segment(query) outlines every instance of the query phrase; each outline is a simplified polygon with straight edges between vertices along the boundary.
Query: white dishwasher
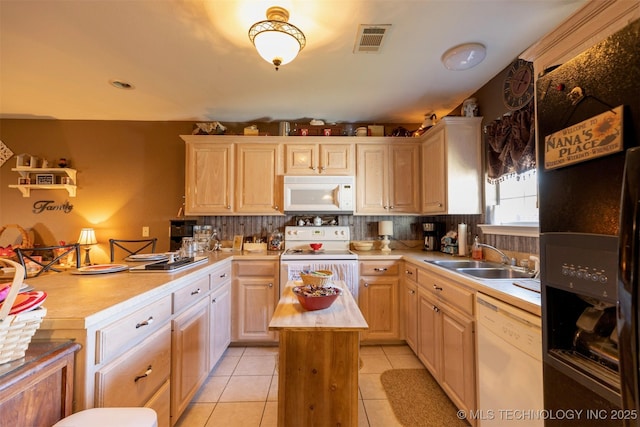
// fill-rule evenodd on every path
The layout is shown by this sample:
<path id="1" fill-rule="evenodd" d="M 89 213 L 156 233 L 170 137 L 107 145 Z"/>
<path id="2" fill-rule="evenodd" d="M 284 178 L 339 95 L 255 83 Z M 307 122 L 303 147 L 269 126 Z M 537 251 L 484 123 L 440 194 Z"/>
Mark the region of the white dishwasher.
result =
<path id="1" fill-rule="evenodd" d="M 478 395 L 478 413 L 472 414 L 478 421 L 478 425 L 483 427 L 512 425 L 517 426 L 544 426 L 541 318 L 525 311 L 478 292 L 476 299 L 477 303 Z"/>

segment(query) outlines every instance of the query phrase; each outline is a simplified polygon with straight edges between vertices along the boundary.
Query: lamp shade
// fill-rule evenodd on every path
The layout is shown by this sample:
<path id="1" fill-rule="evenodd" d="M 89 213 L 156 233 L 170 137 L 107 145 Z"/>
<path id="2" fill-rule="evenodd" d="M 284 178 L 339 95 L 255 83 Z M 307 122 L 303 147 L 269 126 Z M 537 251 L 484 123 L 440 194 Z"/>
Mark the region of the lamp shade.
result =
<path id="1" fill-rule="evenodd" d="M 393 235 L 393 222 L 391 221 L 379 221 L 378 224 L 378 235 L 385 236 L 389 236 Z"/>
<path id="2" fill-rule="evenodd" d="M 82 228 L 77 243 L 81 245 L 89 245 L 96 244 L 97 242 L 95 232 L 93 228 Z"/>

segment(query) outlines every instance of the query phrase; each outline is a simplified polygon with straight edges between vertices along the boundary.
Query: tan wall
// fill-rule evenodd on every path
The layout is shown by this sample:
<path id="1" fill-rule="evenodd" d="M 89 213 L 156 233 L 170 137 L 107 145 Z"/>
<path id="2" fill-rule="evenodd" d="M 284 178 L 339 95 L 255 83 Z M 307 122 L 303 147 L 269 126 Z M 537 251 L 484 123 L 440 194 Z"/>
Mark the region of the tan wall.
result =
<path id="1" fill-rule="evenodd" d="M 165 251 L 169 248 L 169 219 L 175 216 L 181 204 L 184 191 L 184 144 L 178 135 L 191 133 L 193 122 L 77 121 L 41 120 L 18 120 L 2 119 L 0 123 L 0 139 L 16 154 L 27 153 L 48 159 L 53 167 L 59 157 L 68 158 L 71 167 L 77 169 L 77 197 L 70 197 L 65 190 L 33 190 L 29 198 L 24 198 L 18 190 L 8 188 L 9 184 L 17 183 L 18 174 L 10 170 L 17 164 L 14 156 L 0 168 L 0 225 L 16 223 L 26 229 L 32 229 L 36 243 L 50 245 L 62 240 L 75 243 L 82 227 L 94 227 L 99 243 L 91 252 L 93 262 L 108 262 L 108 239 L 112 237 L 121 238 L 142 238 L 142 226 L 150 226 L 150 235 L 160 238 L 158 250 Z M 56 206 L 68 202 L 74 207 L 69 214 L 58 210 L 33 213 L 33 203 L 42 200 L 52 200 Z M 4 246 L 18 235 L 17 231 L 8 228 L 0 237 L 0 245 Z"/>

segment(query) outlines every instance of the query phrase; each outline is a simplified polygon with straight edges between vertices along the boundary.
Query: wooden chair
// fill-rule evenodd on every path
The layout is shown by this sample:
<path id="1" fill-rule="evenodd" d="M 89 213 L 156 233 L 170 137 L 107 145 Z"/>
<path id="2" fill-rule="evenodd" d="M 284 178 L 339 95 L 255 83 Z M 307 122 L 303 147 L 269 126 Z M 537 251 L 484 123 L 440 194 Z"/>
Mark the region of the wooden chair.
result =
<path id="1" fill-rule="evenodd" d="M 77 269 L 81 266 L 80 249 L 80 244 L 70 244 L 53 246 L 26 248 L 22 247 L 16 249 L 19 262 L 25 269 L 25 279 L 28 275 L 28 269 L 27 264 L 40 266 L 40 269 L 32 277 L 36 277 L 46 272 L 61 272 L 59 264 L 60 260 L 67 260 L 68 255 L 75 253 L 75 265 Z"/>
<path id="2" fill-rule="evenodd" d="M 113 263 L 115 259 L 115 252 L 117 248 L 118 248 L 125 252 L 126 254 L 124 258 L 128 256 L 137 254 L 150 247 L 150 252 L 154 253 L 156 248 L 157 238 L 151 238 L 147 239 L 135 239 L 131 240 L 123 239 L 109 239 L 110 247 L 110 258 Z"/>

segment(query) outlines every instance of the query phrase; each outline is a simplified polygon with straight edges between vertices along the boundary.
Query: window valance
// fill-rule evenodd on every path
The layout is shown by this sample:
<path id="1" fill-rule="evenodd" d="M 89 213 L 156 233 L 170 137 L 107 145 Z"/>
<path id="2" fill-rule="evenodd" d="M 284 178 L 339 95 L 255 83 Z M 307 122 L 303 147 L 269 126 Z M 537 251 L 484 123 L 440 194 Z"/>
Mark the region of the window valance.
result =
<path id="1" fill-rule="evenodd" d="M 493 121 L 485 127 L 487 146 L 488 182 L 494 183 L 506 177 L 526 172 L 536 168 L 534 102 L 530 102 L 527 106 Z"/>

